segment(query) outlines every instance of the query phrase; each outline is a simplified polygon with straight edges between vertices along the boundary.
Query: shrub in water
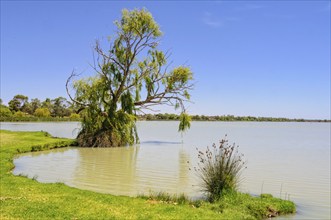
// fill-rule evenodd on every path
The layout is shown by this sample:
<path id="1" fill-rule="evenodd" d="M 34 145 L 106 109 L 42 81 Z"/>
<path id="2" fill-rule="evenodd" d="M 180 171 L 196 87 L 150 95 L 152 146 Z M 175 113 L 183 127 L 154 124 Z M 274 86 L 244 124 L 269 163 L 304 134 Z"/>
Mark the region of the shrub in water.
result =
<path id="1" fill-rule="evenodd" d="M 238 147 L 234 144 L 230 146 L 227 139 L 225 138 L 219 142 L 219 146 L 213 143 L 212 148 L 207 147 L 205 152 L 200 151 L 197 148 L 199 161 L 198 166 L 194 168 L 199 178 L 201 179 L 201 184 L 202 190 L 207 194 L 208 200 L 212 202 L 219 199 L 224 191 L 236 191 L 240 180 L 240 174 L 243 168 L 245 168 L 245 163 L 243 160 L 243 154 L 238 154 Z"/>

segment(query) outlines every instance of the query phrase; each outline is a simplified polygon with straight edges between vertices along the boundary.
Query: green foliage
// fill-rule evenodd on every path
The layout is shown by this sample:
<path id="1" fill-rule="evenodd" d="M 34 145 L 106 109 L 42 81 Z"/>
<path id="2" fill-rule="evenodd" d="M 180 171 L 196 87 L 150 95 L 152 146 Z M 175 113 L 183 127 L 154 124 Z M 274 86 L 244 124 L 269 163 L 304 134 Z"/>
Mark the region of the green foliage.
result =
<path id="1" fill-rule="evenodd" d="M 62 117 L 69 116 L 71 112 L 70 111 L 68 108 L 69 108 L 69 104 L 67 100 L 63 97 L 59 97 L 52 100 L 51 99 L 52 116 L 55 117 Z"/>
<path id="2" fill-rule="evenodd" d="M 157 37 L 161 35 L 161 32 L 158 25 L 154 20 L 151 14 L 146 9 L 138 10 L 134 10 L 130 11 L 126 9 L 122 10 L 122 17 L 120 21 L 116 21 L 115 23 L 117 26 L 119 30 L 123 31 L 123 33 L 130 33 L 134 36 L 140 36 L 144 34 L 145 33 L 150 33 L 154 36 Z"/>
<path id="3" fill-rule="evenodd" d="M 3 105 L 0 105 L 0 118 L 9 117 L 13 116 L 12 115 L 12 113 L 9 108 Z"/>
<path id="4" fill-rule="evenodd" d="M 137 113 L 143 112 L 147 109 L 150 110 L 153 106 L 164 105 L 174 106 L 176 109 L 181 108 L 182 114 L 180 118 L 181 122 L 179 126 L 179 131 L 183 131 L 190 127 L 190 118 L 185 112 L 185 107 L 184 102 L 189 100 L 190 96 L 189 92 L 192 88 L 191 80 L 193 79 L 193 75 L 191 71 L 188 67 L 180 66 L 168 72 L 166 56 L 163 52 L 157 49 L 161 32 L 158 25 L 154 20 L 151 14 L 146 9 L 138 10 L 137 9 L 130 11 L 126 9 L 122 11 L 122 18 L 115 22 L 117 29 L 117 35 L 111 44 L 110 49 L 103 50 L 98 42 L 96 43 L 95 50 L 97 54 L 97 60 L 98 64 L 93 67 L 97 73 L 96 76 L 75 81 L 73 85 L 75 92 L 74 98 L 68 93 L 71 99 L 79 106 L 84 109 L 82 115 L 82 129 L 78 137 L 78 141 L 81 146 L 90 147 L 111 147 L 137 143 L 138 137 L 135 124 Z M 67 81 L 67 92 L 69 82 L 75 74 L 74 71 Z"/>
<path id="5" fill-rule="evenodd" d="M 186 113 L 182 113 L 179 117 L 180 122 L 178 131 L 184 132 L 186 130 L 190 128 L 191 117 L 187 114 Z"/>
<path id="6" fill-rule="evenodd" d="M 278 198 L 275 198 L 271 195 L 266 197 L 262 195 L 259 197 L 253 197 L 249 194 L 241 193 L 233 191 L 224 191 L 223 195 L 219 200 L 215 202 L 213 207 L 215 211 L 219 211 L 219 212 L 224 214 L 228 212 L 232 213 L 238 216 L 240 212 L 242 216 L 245 213 L 250 215 L 249 219 L 264 219 L 290 213 L 295 213 L 296 210 L 295 205 L 293 202 L 286 200 L 282 200 Z"/>
<path id="7" fill-rule="evenodd" d="M 35 116 L 40 117 L 50 117 L 50 113 L 48 109 L 49 108 L 37 108 L 34 113 Z"/>
<path id="8" fill-rule="evenodd" d="M 37 98 L 33 98 L 35 99 L 31 99 L 30 106 L 31 104 L 31 111 L 34 112 L 35 112 L 36 109 L 41 107 L 41 103 L 39 99 Z"/>
<path id="9" fill-rule="evenodd" d="M 142 198 L 155 201 L 158 201 L 162 203 L 176 204 L 184 205 L 182 204 L 187 204 L 191 203 L 191 200 L 184 194 L 183 193 L 178 195 L 177 194 L 173 195 L 170 194 L 165 192 L 150 192 L 148 196 L 144 195 L 139 195 L 138 198 Z"/>
<path id="10" fill-rule="evenodd" d="M 236 191 L 239 183 L 240 174 L 245 164 L 243 160 L 243 154 L 239 155 L 238 150 L 238 146 L 228 144 L 228 140 L 224 139 L 220 141 L 219 146 L 213 145 L 211 149 L 208 146 L 206 152 L 199 151 L 197 148 L 199 161 L 198 165 L 195 169 L 201 181 L 202 191 L 206 193 L 209 201 L 213 202 L 221 198 L 223 193 L 227 191 Z"/>
<path id="11" fill-rule="evenodd" d="M 17 94 L 19 95 L 15 95 L 13 99 L 9 101 L 9 107 L 12 112 L 22 111 L 22 108 L 27 101 L 28 101 L 28 97 L 23 95 Z"/>
<path id="12" fill-rule="evenodd" d="M 85 147 L 116 147 L 128 145 L 131 145 L 139 141 L 137 134 L 135 122 L 136 121 L 136 117 L 127 113 L 122 110 L 120 110 L 113 113 L 112 117 L 106 117 L 106 120 L 102 121 L 102 115 L 98 115 L 94 118 L 89 117 L 91 111 L 87 111 L 83 118 L 82 129 L 77 138 L 79 145 Z M 96 122 L 97 124 L 92 123 Z"/>
<path id="13" fill-rule="evenodd" d="M 28 102 L 25 102 L 21 109 L 21 111 L 27 114 L 32 115 L 33 113 L 31 104 L 27 101 Z"/>
<path id="14" fill-rule="evenodd" d="M 75 113 L 71 113 L 70 115 L 70 119 L 77 120 L 81 119 L 80 118 L 80 115 Z"/>
<path id="15" fill-rule="evenodd" d="M 41 103 L 41 107 L 46 108 L 50 109 L 48 110 L 51 111 L 52 110 L 52 106 L 51 99 L 50 98 L 47 98 Z"/>
<path id="16" fill-rule="evenodd" d="M 10 115 L 6 112 L 6 116 L 2 116 L 0 120 L 3 121 L 5 120 L 12 121 L 26 120 L 27 116 L 30 118 L 34 118 L 31 116 L 35 116 L 39 118 L 48 118 L 49 116 L 45 109 L 47 109 L 50 114 L 50 116 L 55 117 L 69 117 L 71 113 L 75 110 L 75 107 L 64 98 L 63 97 L 59 97 L 52 100 L 47 98 L 42 102 L 37 98 L 31 100 L 31 102 L 28 101 L 28 97 L 23 95 L 15 95 L 13 99 L 9 103 L 9 108 L 14 115 Z M 43 109 L 43 111 L 39 110 L 36 112 L 37 109 Z M 5 108 L 7 106 L 0 105 Z M 16 112 L 20 112 L 16 114 Z M 8 110 L 3 110 L 6 111 Z"/>
<path id="17" fill-rule="evenodd" d="M 244 121 L 251 122 L 249 121 L 260 122 L 331 122 L 330 120 L 323 120 L 319 119 L 315 120 L 300 119 L 278 118 L 265 117 L 241 116 L 234 116 L 230 115 L 216 116 L 196 115 L 192 115 L 190 116 L 193 122 L 194 121 Z M 171 114 L 165 113 L 163 114 L 159 113 L 154 115 L 150 114 L 140 115 L 137 117 L 141 120 L 179 120 L 179 116 L 175 114 Z"/>
<path id="18" fill-rule="evenodd" d="M 0 121 L 3 122 L 68 122 L 73 121 L 77 122 L 81 120 L 79 119 L 72 119 L 69 117 L 65 117 L 61 118 L 57 117 L 38 117 L 34 116 L 22 117 L 16 117 L 13 116 L 9 117 L 0 117 Z"/>
<path id="19" fill-rule="evenodd" d="M 184 67 L 182 66 L 177 68 L 176 68 L 172 71 L 170 73 L 169 77 L 167 78 L 168 88 L 171 90 L 176 88 L 180 88 L 184 86 L 188 81 L 193 79 L 193 75 L 191 71 L 188 67 Z M 188 98 L 189 100 L 189 97 Z"/>
<path id="20" fill-rule="evenodd" d="M 19 118 L 23 118 L 29 116 L 25 113 L 20 111 L 16 111 L 18 112 L 15 112 L 13 116 Z"/>

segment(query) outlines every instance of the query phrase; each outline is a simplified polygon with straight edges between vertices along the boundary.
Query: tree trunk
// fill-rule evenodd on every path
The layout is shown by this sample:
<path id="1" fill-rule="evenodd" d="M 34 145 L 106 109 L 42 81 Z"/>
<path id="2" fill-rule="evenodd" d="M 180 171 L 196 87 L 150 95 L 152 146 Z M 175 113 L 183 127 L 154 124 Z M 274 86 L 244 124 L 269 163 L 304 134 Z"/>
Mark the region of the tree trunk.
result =
<path id="1" fill-rule="evenodd" d="M 88 124 L 91 126 L 85 126 L 80 132 L 77 139 L 79 146 L 86 147 L 117 147 L 129 145 L 133 145 L 134 143 L 138 143 L 138 138 L 136 128 L 135 120 L 135 116 L 127 113 L 122 110 L 116 111 L 117 106 L 114 104 L 109 107 L 109 108 L 107 113 L 100 116 L 100 126 L 97 127 L 98 121 L 91 121 L 91 117 L 83 117 L 83 124 Z M 89 123 L 85 123 L 85 121 L 89 121 Z"/>

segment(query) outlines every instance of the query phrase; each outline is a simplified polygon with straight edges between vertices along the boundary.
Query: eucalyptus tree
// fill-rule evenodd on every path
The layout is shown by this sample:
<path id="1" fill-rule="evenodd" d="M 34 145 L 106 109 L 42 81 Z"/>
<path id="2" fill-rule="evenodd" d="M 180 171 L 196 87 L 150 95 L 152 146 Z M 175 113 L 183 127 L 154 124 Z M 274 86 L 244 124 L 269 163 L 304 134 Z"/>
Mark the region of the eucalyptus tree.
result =
<path id="1" fill-rule="evenodd" d="M 97 74 L 93 77 L 73 81 L 73 77 L 78 75 L 73 71 L 67 80 L 66 87 L 69 98 L 83 109 L 82 128 L 77 138 L 78 144 L 87 147 L 115 147 L 139 142 L 136 127 L 136 115 L 151 110 L 155 110 L 155 106 L 164 105 L 173 106 L 176 110 L 180 110 L 180 116 L 179 131 L 183 131 L 190 127 L 190 117 L 186 113 L 185 104 L 190 98 L 189 92 L 193 87 L 193 74 L 189 67 L 181 66 L 169 70 L 170 66 L 167 62 L 168 54 L 158 49 L 159 41 L 162 34 L 158 25 L 149 12 L 145 9 L 140 10 L 136 9 L 131 11 L 124 9 L 120 20 L 115 22 L 117 30 L 113 40 L 109 39 L 109 47 L 105 49 L 98 40 L 95 46 L 95 58 L 92 67 Z M 74 89 L 75 95 L 70 95 L 70 85 Z"/>
<path id="2" fill-rule="evenodd" d="M 62 97 L 59 97 L 52 100 L 51 99 L 52 112 L 52 116 L 55 117 L 59 117 L 70 116 L 71 112 L 69 108 L 70 107 L 70 103 L 68 102 L 66 98 Z"/>
<path id="3" fill-rule="evenodd" d="M 50 98 L 46 98 L 41 104 L 42 109 L 43 108 L 46 108 L 51 112 L 53 108 L 51 99 Z"/>
<path id="4" fill-rule="evenodd" d="M 14 96 L 12 100 L 9 101 L 8 106 L 9 104 L 9 109 L 13 112 L 22 111 L 23 108 L 26 103 L 28 103 L 28 97 L 20 94 L 18 94 Z"/>
<path id="5" fill-rule="evenodd" d="M 37 98 L 35 98 L 30 100 L 32 101 L 30 102 L 32 111 L 33 112 L 37 111 L 35 110 L 41 107 L 41 101 Z"/>

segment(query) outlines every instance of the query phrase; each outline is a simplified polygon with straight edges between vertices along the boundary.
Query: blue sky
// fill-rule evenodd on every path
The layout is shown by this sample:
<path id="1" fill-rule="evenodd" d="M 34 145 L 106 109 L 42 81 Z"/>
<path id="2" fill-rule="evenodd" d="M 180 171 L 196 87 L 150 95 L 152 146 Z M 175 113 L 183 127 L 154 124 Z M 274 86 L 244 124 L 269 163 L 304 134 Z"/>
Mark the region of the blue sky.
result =
<path id="1" fill-rule="evenodd" d="M 193 69 L 195 81 L 195 88 L 192 92 L 192 102 L 187 105 L 190 114 L 220 115 L 224 114 L 319 119 L 330 119 L 330 1 L 183 1 L 179 2 L 173 1 L 156 2 L 148 1 L 117 1 L 113 2 L 101 1 L 1 1 L 1 97 L 5 103 L 18 94 L 24 94 L 31 98 L 55 98 L 61 96 L 67 97 L 65 90 L 65 81 L 74 68 L 79 72 L 85 71 L 83 75 L 94 75 L 88 66 L 92 61 L 92 47 L 96 39 L 105 39 L 115 31 L 114 20 L 119 19 L 123 8 L 133 9 L 145 7 L 152 13 L 164 34 L 162 38 L 160 48 L 164 50 L 171 50 L 172 55 L 170 59 L 176 65 L 186 64 Z"/>

